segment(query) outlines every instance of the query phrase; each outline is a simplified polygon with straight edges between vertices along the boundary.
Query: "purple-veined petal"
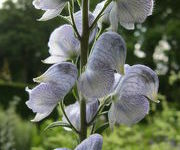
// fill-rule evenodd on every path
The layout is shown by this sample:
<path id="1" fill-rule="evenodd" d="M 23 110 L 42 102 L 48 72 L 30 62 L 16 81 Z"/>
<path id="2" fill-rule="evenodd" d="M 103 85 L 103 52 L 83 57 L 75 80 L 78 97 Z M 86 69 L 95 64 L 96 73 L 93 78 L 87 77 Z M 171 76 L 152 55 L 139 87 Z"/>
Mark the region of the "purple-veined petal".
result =
<path id="1" fill-rule="evenodd" d="M 87 98 L 100 98 L 105 96 L 109 94 L 112 88 L 114 80 L 114 71 L 110 68 L 106 67 L 102 72 L 102 70 L 98 70 L 98 67 L 97 70 L 93 69 L 95 70 L 88 69 L 81 75 L 79 79 L 78 86 L 83 95 Z"/>
<path id="2" fill-rule="evenodd" d="M 58 87 L 62 89 L 64 91 L 69 91 L 73 86 L 74 85 L 77 78 L 78 72 L 76 66 L 74 64 L 67 62 L 62 62 L 64 63 L 55 64 L 48 69 L 45 73 L 40 76 L 36 78 L 34 78 L 34 81 L 39 83 L 43 82 L 46 83 L 50 83 L 54 84 Z"/>
<path id="3" fill-rule="evenodd" d="M 75 102 L 77 103 L 70 105 L 65 108 L 65 111 L 69 119 L 75 128 L 79 131 L 80 129 L 80 107 L 79 102 Z M 87 102 L 86 109 L 86 117 L 87 123 L 89 123 L 95 115 L 96 114 L 98 109 L 98 105 L 99 105 L 97 100 L 94 100 L 92 101 L 88 103 Z M 66 119 L 63 115 L 63 121 L 66 122 L 68 121 Z"/>
<path id="4" fill-rule="evenodd" d="M 123 78 L 119 84 L 119 85 L 117 88 L 117 95 L 120 96 L 121 96 L 122 93 L 130 93 L 133 95 L 137 94 L 138 95 L 143 95 L 150 99 L 151 100 L 158 102 L 157 100 L 157 96 L 159 84 L 158 76 L 157 75 L 153 70 L 146 66 L 142 65 L 134 65 L 130 67 L 129 68 L 126 74 Z"/>
<path id="5" fill-rule="evenodd" d="M 106 96 L 111 93 L 114 83 L 114 69 L 118 72 L 123 74 L 124 72 L 124 65 L 126 57 L 126 48 L 125 43 L 121 36 L 114 32 L 107 32 L 103 34 L 102 34 L 98 40 L 97 41 L 93 49 L 93 51 L 88 60 L 87 67 L 84 73 L 80 76 L 78 84 L 79 89 L 85 97 L 90 98 L 100 98 Z"/>
<path id="6" fill-rule="evenodd" d="M 51 55 L 49 59 L 48 57 L 45 61 L 45 63 L 58 63 L 62 61 L 67 61 L 65 60 L 71 59 L 75 57 L 79 56 L 80 52 L 80 44 L 79 40 L 75 37 L 73 30 L 73 28 L 69 25 L 62 25 L 53 31 L 51 35 L 48 44 L 49 48 L 49 52 Z"/>
<path id="7" fill-rule="evenodd" d="M 37 9 L 45 10 L 46 11 L 40 19 L 37 20 L 41 21 L 46 21 L 55 17 L 59 15 L 65 6 L 68 1 L 69 0 L 34 0 L 33 3 L 34 7 Z"/>
<path id="8" fill-rule="evenodd" d="M 75 149 L 76 150 L 102 150 L 103 139 L 101 135 L 98 134 L 94 134 L 90 136 L 79 144 Z"/>
<path id="9" fill-rule="evenodd" d="M 29 94 L 29 99 L 26 103 L 27 106 L 35 113 L 37 113 L 35 117 L 32 121 L 36 122 L 41 120 L 48 116 L 53 110 L 56 106 L 59 100 L 62 100 L 65 95 L 65 91 L 63 91 L 59 88 L 52 84 L 42 83 L 41 84 L 37 86 L 31 90 L 30 89 L 26 89 L 26 90 Z"/>
<path id="10" fill-rule="evenodd" d="M 39 121 L 43 119 L 49 115 L 53 110 L 55 108 L 59 101 L 63 100 L 64 97 L 70 90 L 74 85 L 77 78 L 77 70 L 76 66 L 70 63 L 63 63 L 59 64 L 56 64 L 50 67 L 44 74 L 39 77 L 34 79 L 34 81 L 41 83 L 42 84 L 40 84 L 34 88 L 32 90 L 28 89 L 27 90 L 29 94 L 29 99 L 26 103 L 29 108 L 33 110 L 34 113 L 37 113 L 35 119 L 34 117 L 33 121 Z"/>
<path id="11" fill-rule="evenodd" d="M 93 49 L 93 51 L 88 60 L 88 67 L 91 68 L 94 66 L 97 66 L 98 62 L 103 62 L 101 63 L 107 64 L 112 68 L 110 69 L 116 70 L 118 73 L 123 74 L 125 61 L 126 59 L 126 46 L 125 42 L 122 37 L 118 34 L 114 32 L 106 32 L 101 35 L 97 41 Z M 100 67 L 99 69 L 101 69 Z"/>
<path id="12" fill-rule="evenodd" d="M 141 95 L 124 95 L 126 96 L 122 96 L 120 100 L 116 102 L 113 102 L 108 114 L 108 116 L 111 129 L 115 123 L 120 124 L 131 125 L 137 123 L 141 120 L 148 114 L 149 110 L 149 102 L 147 98 Z"/>
<path id="13" fill-rule="evenodd" d="M 134 23 L 140 23 L 144 22 L 147 17 L 148 16 L 152 14 L 153 6 L 153 0 L 117 0 L 118 14 L 119 21 L 121 25 L 127 29 L 133 29 L 134 27 Z"/>
<path id="14" fill-rule="evenodd" d="M 156 98 L 157 98 L 157 96 L 159 81 L 157 76 L 155 72 L 149 68 L 143 65 L 133 65 L 135 66 L 128 67 L 128 68 L 124 76 L 121 77 L 119 84 L 116 89 L 113 100 L 114 100 L 110 109 L 108 116 L 111 127 L 116 123 L 120 124 L 124 124 L 131 125 L 136 123 L 143 119 L 145 116 L 149 111 L 149 104 L 148 99 L 154 100 L 154 101 L 158 102 Z"/>

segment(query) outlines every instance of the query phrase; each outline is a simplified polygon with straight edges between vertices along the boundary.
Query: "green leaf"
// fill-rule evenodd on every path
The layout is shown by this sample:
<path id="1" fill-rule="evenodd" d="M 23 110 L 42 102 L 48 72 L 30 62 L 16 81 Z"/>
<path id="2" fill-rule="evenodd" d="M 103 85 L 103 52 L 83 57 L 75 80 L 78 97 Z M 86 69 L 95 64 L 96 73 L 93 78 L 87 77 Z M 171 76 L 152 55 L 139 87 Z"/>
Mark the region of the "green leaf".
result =
<path id="1" fill-rule="evenodd" d="M 56 121 L 58 122 L 54 122 L 47 126 L 44 130 L 45 131 L 49 129 L 50 129 L 57 127 L 61 127 L 59 126 L 64 127 L 71 128 L 71 126 L 70 125 L 66 123 L 61 121 Z"/>
<path id="2" fill-rule="evenodd" d="M 99 133 L 100 134 L 104 132 L 104 130 L 108 128 L 109 127 L 109 123 L 106 123 L 96 129 L 95 132 L 95 133 Z"/>

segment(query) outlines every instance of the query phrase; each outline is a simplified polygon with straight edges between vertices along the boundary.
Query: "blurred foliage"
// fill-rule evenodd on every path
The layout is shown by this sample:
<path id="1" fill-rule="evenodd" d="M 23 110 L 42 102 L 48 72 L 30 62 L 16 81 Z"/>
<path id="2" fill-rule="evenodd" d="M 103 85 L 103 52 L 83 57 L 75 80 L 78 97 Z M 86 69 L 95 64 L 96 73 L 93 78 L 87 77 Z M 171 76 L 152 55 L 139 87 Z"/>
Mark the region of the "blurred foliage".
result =
<path id="1" fill-rule="evenodd" d="M 164 96 L 160 96 L 161 104 L 163 111 L 153 114 L 155 115 L 149 114 L 145 120 L 138 124 L 131 127 L 124 126 L 116 127 L 114 128 L 113 133 L 109 128 L 103 135 L 103 150 L 180 150 L 180 111 L 173 108 L 168 105 L 167 101 Z M 17 99 L 11 103 L 9 107 L 6 111 L 0 110 L 0 149 L 3 150 L 48 150 L 53 149 L 59 147 L 67 147 L 72 149 L 78 144 L 77 137 L 71 131 L 67 132 L 61 127 L 54 128 L 51 130 L 44 131 L 47 125 L 53 122 L 49 120 L 44 121 L 41 125 L 36 126 L 28 121 L 22 121 L 19 117 L 15 112 L 15 108 L 17 101 Z M 157 110 L 156 105 L 152 107 L 151 113 L 153 113 Z"/>

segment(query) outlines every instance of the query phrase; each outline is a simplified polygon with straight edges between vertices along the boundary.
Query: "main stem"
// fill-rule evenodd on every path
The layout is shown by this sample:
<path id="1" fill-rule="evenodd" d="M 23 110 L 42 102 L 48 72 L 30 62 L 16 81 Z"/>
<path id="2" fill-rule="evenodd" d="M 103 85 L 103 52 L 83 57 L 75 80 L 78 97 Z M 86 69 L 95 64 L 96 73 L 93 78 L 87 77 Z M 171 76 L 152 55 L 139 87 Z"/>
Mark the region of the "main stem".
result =
<path id="1" fill-rule="evenodd" d="M 89 45 L 89 23 L 88 18 L 89 4 L 88 0 L 82 0 L 82 33 L 80 42 L 81 44 L 81 55 L 80 64 L 81 74 L 84 70 L 84 68 L 87 62 L 88 53 Z M 81 128 L 79 136 L 80 137 L 80 141 L 83 141 L 87 136 L 87 131 L 86 114 L 86 102 L 81 93 L 80 108 L 80 116 L 81 124 Z"/>

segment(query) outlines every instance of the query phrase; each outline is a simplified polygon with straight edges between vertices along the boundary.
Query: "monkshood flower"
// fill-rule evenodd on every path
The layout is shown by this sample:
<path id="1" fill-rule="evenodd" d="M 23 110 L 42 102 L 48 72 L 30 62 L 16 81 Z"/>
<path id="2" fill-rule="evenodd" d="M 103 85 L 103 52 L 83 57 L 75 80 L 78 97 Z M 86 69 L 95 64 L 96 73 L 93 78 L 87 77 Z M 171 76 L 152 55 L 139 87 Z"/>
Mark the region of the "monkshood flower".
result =
<path id="1" fill-rule="evenodd" d="M 78 101 L 74 104 L 70 105 L 65 108 L 65 113 L 66 111 L 67 116 L 71 122 L 74 127 L 79 131 L 80 129 L 80 106 Z M 87 103 L 86 110 L 86 119 L 87 123 L 91 122 L 91 121 L 95 115 L 97 113 L 99 104 L 98 105 L 98 100 L 91 100 L 91 102 Z M 65 117 L 63 115 L 63 119 L 62 119 L 63 121 L 68 123 Z"/>
<path id="2" fill-rule="evenodd" d="M 43 62 L 49 64 L 57 63 L 65 61 L 69 59 L 72 59 L 78 57 L 80 53 L 80 44 L 79 40 L 75 37 L 72 26 L 65 24 L 67 25 L 63 25 L 58 28 L 54 30 L 50 36 L 50 38 L 48 44 L 49 48 L 49 52 L 51 56 L 44 60 Z"/>
<path id="3" fill-rule="evenodd" d="M 118 78 L 118 84 L 113 95 L 113 99 L 111 107 L 108 114 L 109 122 L 112 128 L 115 123 L 118 124 L 122 124 L 131 125 L 136 123 L 143 119 L 148 113 L 149 111 L 149 101 L 147 100 L 152 100 L 158 103 L 157 98 L 157 94 L 158 90 L 159 82 L 158 78 L 155 72 L 149 68 L 143 65 L 135 65 L 133 66 L 127 66 L 127 68 L 125 72 L 125 75 Z"/>
<path id="4" fill-rule="evenodd" d="M 102 150 L 103 139 L 101 135 L 97 134 L 94 134 L 90 136 L 79 144 L 74 150 Z M 61 148 L 57 148 L 57 149 L 54 150 L 69 150 L 71 149 Z"/>
<path id="5" fill-rule="evenodd" d="M 37 20 L 42 21 L 46 21 L 58 16 L 61 12 L 65 6 L 67 4 L 68 0 L 34 0 L 33 3 L 33 4 L 36 9 L 40 9 L 45 11 L 45 12 L 41 18 Z"/>
<path id="6" fill-rule="evenodd" d="M 65 61 L 78 57 L 80 54 L 80 43 L 78 39 L 78 38 L 75 37 L 73 29 L 71 25 L 70 25 L 64 24 L 66 25 L 63 25 L 54 30 L 50 36 L 49 43 L 48 41 L 49 52 L 51 56 L 44 60 L 43 62 L 49 64 L 57 63 Z M 78 31 L 81 36 L 82 33 L 82 15 L 81 11 L 79 11 L 74 14 L 75 22 Z M 88 42 L 92 42 L 95 36 L 97 31 L 97 27 L 95 27 L 95 29 L 91 32 L 90 37 L 90 41 Z M 89 14 L 89 24 L 91 25 L 94 19 L 94 17 L 90 12 Z"/>
<path id="7" fill-rule="evenodd" d="M 99 24 L 100 28 L 103 23 L 111 25 L 112 30 L 114 30 L 116 31 L 118 27 L 118 22 L 124 27 L 127 29 L 134 29 L 134 24 L 137 23 L 143 23 L 148 16 L 152 15 L 153 8 L 154 2 L 153 0 L 115 0 L 117 1 L 112 1 L 108 7 L 106 9 L 102 18 L 100 19 Z M 105 0 L 97 5 L 95 10 L 93 14 L 94 14 L 96 17 L 103 7 L 105 3 Z"/>
<path id="8" fill-rule="evenodd" d="M 124 65 L 126 57 L 126 48 L 125 43 L 121 36 L 118 34 L 114 32 L 107 32 L 103 34 L 102 34 L 97 41 L 90 56 L 88 60 L 87 67 L 85 71 L 80 77 L 78 84 L 79 89 L 85 97 L 90 98 L 100 98 L 108 95 L 111 91 L 114 84 L 114 71 L 116 71 L 121 74 L 125 73 L 124 72 Z"/>
<path id="9" fill-rule="evenodd" d="M 30 89 L 26 88 L 26 90 L 29 94 L 29 99 L 26 103 L 26 104 L 36 115 L 34 119 L 32 121 L 36 122 L 40 121 L 46 117 L 51 113 L 58 103 L 59 101 L 63 100 L 64 96 L 69 92 L 74 85 L 77 78 L 78 72 L 76 66 L 71 63 L 66 62 L 62 63 L 56 64 L 50 67 L 44 74 L 39 77 L 35 78 L 34 81 L 40 83 L 39 85 L 32 89 Z"/>

